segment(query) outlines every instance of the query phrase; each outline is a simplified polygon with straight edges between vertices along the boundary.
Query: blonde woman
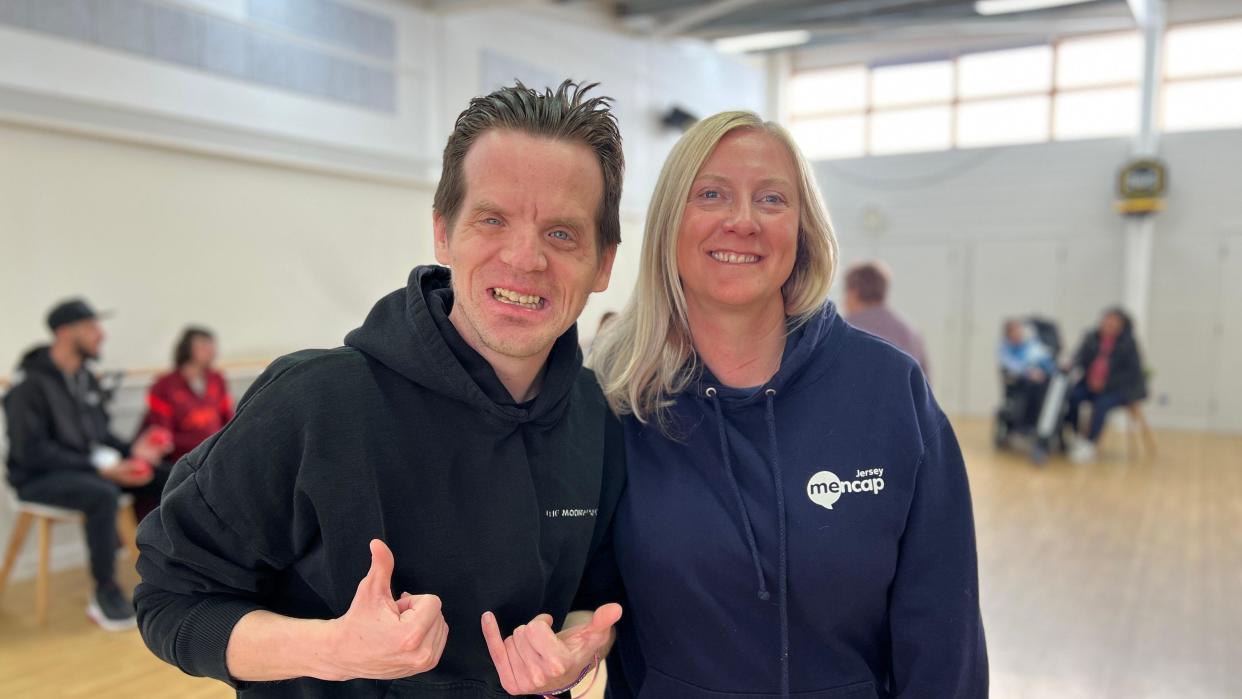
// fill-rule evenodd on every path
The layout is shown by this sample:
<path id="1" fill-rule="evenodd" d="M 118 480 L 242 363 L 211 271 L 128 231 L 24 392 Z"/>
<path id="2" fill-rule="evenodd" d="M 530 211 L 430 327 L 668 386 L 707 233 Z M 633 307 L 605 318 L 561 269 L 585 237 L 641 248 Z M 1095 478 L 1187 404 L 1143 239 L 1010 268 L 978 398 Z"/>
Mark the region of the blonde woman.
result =
<path id="1" fill-rule="evenodd" d="M 600 339 L 593 362 L 612 408 L 624 417 L 629 481 L 614 524 L 614 554 L 625 593 L 626 612 L 610 672 L 613 696 L 691 699 L 743 697 L 984 697 L 987 693 L 987 660 L 979 608 L 973 519 L 966 473 L 956 440 L 914 360 L 885 342 L 847 325 L 827 298 L 837 261 L 836 241 L 809 167 L 784 129 L 746 112 L 727 112 L 699 122 L 683 136 L 664 165 L 647 218 L 640 276 L 630 304 Z"/>

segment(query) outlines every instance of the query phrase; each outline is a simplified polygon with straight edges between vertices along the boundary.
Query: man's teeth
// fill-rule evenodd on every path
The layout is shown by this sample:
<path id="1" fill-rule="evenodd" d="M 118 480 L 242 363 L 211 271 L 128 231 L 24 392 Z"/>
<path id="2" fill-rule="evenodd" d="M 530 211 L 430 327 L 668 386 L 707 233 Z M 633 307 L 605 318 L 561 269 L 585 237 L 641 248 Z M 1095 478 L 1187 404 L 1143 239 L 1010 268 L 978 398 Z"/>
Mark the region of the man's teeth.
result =
<path id="1" fill-rule="evenodd" d="M 736 264 L 753 263 L 758 261 L 759 257 L 755 255 L 742 254 L 714 251 L 709 254 L 716 260 L 725 263 Z"/>
<path id="2" fill-rule="evenodd" d="M 503 302 L 531 309 L 538 309 L 542 298 L 538 296 L 521 294 L 507 289 L 499 288 L 493 288 L 492 291 L 495 298 Z"/>

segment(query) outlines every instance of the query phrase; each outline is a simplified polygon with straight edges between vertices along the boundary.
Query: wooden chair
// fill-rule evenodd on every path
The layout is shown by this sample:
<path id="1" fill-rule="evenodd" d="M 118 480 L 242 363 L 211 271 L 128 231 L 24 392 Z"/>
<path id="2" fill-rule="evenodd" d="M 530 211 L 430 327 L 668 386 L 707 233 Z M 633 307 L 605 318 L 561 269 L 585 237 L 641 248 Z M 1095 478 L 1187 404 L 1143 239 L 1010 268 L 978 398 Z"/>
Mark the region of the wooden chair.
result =
<path id="1" fill-rule="evenodd" d="M 1126 433 L 1127 439 L 1127 452 L 1131 454 L 1139 452 L 1139 440 L 1141 439 L 1145 456 L 1152 456 L 1156 454 L 1157 448 L 1153 432 L 1145 418 L 1141 403 L 1135 402 L 1125 406 L 1127 417 Z"/>
<path id="2" fill-rule="evenodd" d="M 17 515 L 0 574 L 0 594 L 4 590 L 10 574 L 23 547 L 31 526 L 37 523 L 39 534 L 39 554 L 36 584 L 36 610 L 38 622 L 41 626 L 47 624 L 50 588 L 51 534 L 53 525 L 60 523 L 82 523 L 83 515 L 78 511 L 19 500 L 13 497 L 12 501 Z M 117 528 L 120 539 L 134 561 L 137 561 L 136 531 L 137 525 L 132 496 L 123 493 L 118 500 Z"/>

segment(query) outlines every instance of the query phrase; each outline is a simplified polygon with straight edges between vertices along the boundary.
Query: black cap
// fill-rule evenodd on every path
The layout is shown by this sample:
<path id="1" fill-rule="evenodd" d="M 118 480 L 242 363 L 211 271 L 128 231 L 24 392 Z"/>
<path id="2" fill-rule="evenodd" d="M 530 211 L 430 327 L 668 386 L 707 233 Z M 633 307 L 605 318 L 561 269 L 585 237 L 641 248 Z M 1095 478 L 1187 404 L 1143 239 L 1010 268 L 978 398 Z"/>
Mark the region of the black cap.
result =
<path id="1" fill-rule="evenodd" d="M 97 313 L 84 299 L 75 298 L 61 302 L 50 311 L 47 317 L 47 323 L 52 332 L 60 327 L 83 320 L 109 317 L 109 313 Z"/>

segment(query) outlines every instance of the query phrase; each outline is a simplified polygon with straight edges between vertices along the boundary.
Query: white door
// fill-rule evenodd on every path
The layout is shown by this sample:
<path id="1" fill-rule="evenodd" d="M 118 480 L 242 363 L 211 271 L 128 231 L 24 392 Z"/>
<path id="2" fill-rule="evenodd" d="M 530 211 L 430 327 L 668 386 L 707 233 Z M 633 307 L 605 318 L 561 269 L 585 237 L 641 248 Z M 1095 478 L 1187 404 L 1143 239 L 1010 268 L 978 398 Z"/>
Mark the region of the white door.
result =
<path id="1" fill-rule="evenodd" d="M 970 245 L 966 293 L 968 313 L 965 328 L 965 350 L 962 354 L 962 370 L 964 378 L 964 413 L 983 417 L 992 414 L 1000 401 L 999 371 L 996 353 L 1004 319 L 1015 316 L 1023 317 L 1036 313 L 1051 317 L 1055 309 L 1059 242 L 1053 241 L 1021 241 L 976 242 Z"/>
<path id="2" fill-rule="evenodd" d="M 1214 429 L 1242 434 L 1242 235 L 1226 236 L 1220 247 L 1222 274 L 1220 305 L 1214 336 L 1218 345 L 1217 356 L 1217 373 L 1215 402 Z"/>

